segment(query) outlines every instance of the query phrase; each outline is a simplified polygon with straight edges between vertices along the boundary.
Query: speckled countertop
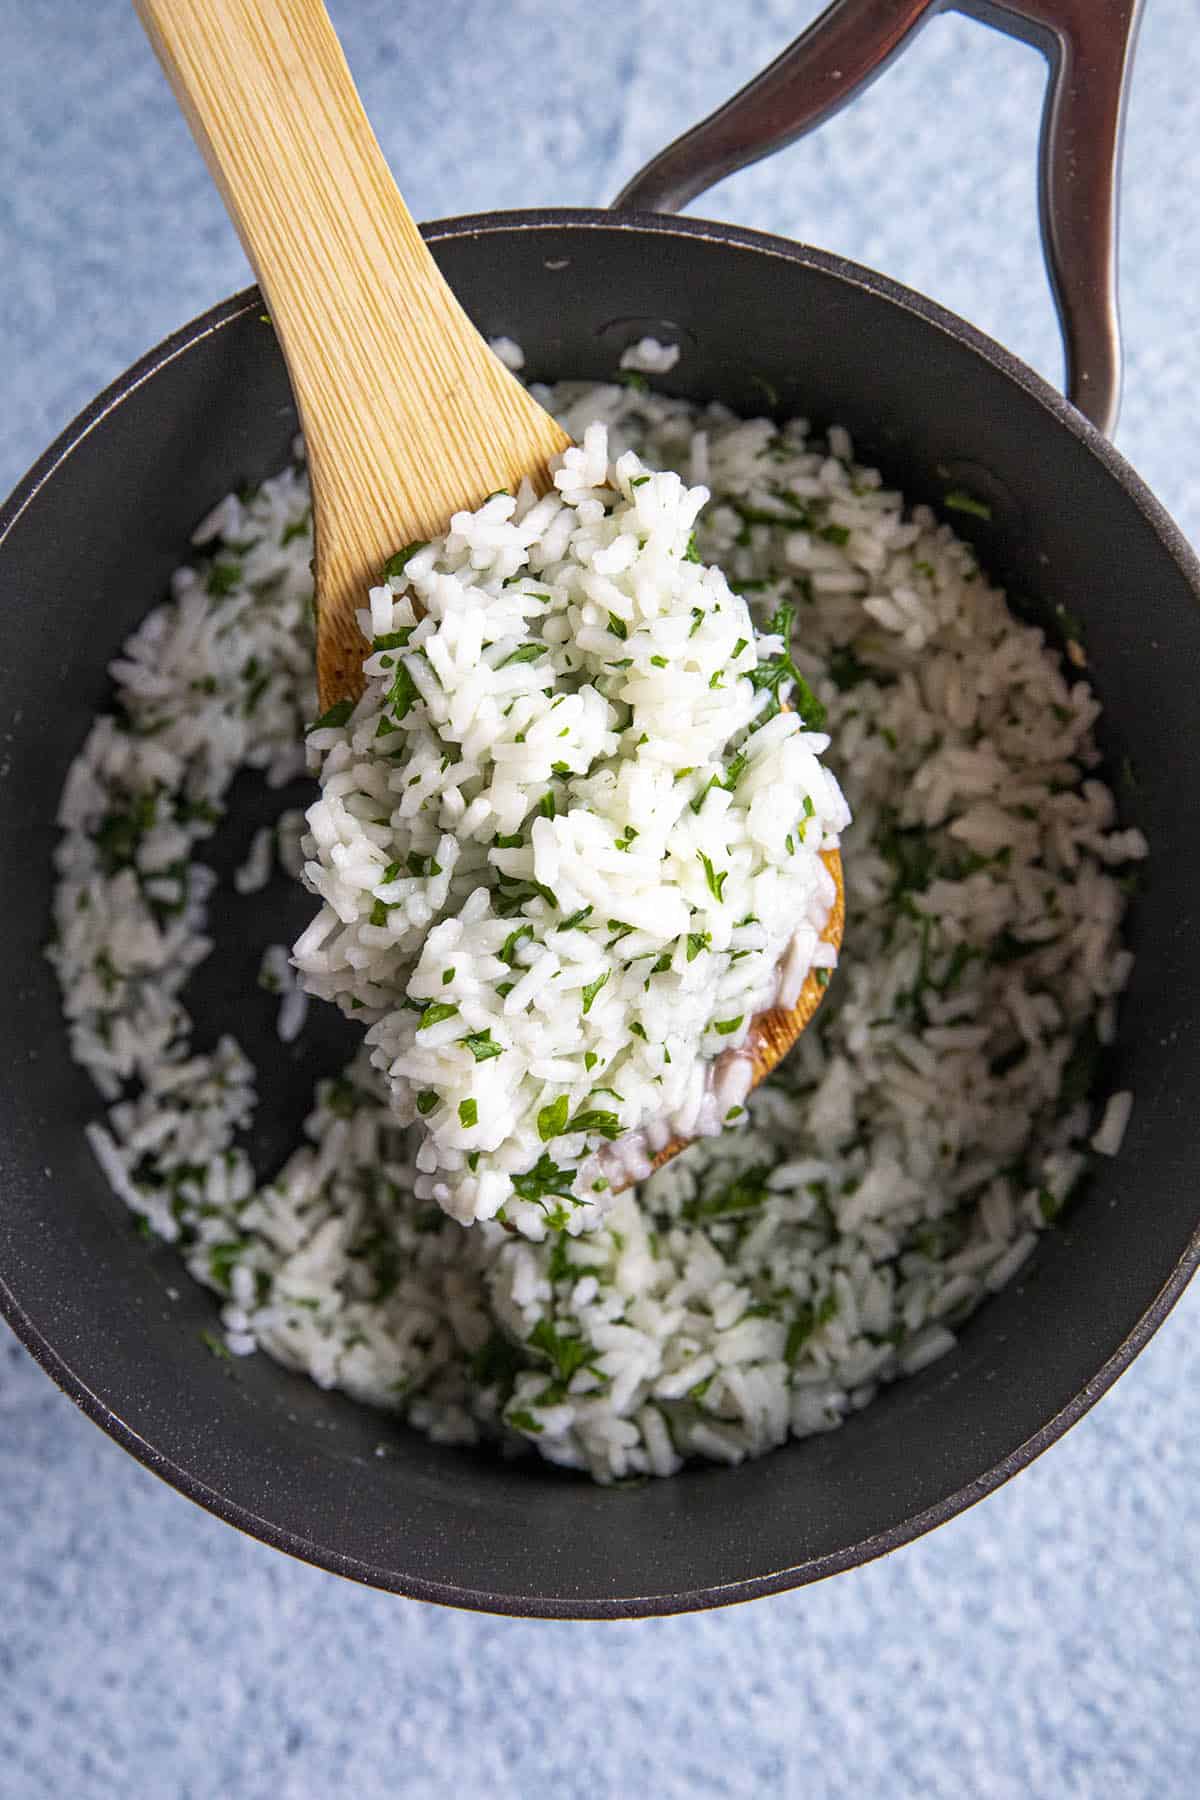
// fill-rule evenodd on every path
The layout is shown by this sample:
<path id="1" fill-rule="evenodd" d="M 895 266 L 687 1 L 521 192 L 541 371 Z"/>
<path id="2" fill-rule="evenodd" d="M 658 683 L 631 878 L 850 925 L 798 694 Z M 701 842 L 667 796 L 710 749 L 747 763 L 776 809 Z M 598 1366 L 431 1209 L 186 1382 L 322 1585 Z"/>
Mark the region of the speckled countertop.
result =
<path id="1" fill-rule="evenodd" d="M 1196 1792 L 1200 1663 L 1200 1443 L 1190 1405 L 1200 1366 L 1200 1293 L 1190 1294 L 1111 1396 L 1040 1463 L 972 1512 L 886 1561 L 809 1590 L 717 1614 L 631 1625 L 549 1625 L 454 1614 L 357 1589 L 241 1538 L 154 1480 L 76 1413 L 0 1326 L 0 1793 L 5 1799 L 306 1800 L 320 1796 L 777 1795 L 863 1800 L 1181 1796 Z M 0 0 L 0 492 L 101 385 L 164 333 L 247 280 L 242 257 L 125 0 Z M 547 202 L 602 204 L 651 152 L 767 61 L 816 10 L 811 0 L 730 0 L 709 23 L 689 0 L 618 0 L 604 9 L 531 0 L 440 0 L 438 7 L 339 0 L 331 6 L 384 146 L 418 217 Z M 821 137 L 727 183 L 697 209 L 844 251 L 937 296 L 1056 377 L 1059 359 L 1036 247 L 1032 183 L 1042 67 L 1032 52 L 949 18 Z M 1193 0 L 1149 0 L 1129 124 L 1122 265 L 1129 360 L 1120 444 L 1194 539 L 1200 537 L 1200 466 L 1193 452 L 1200 250 L 1200 38 Z"/>

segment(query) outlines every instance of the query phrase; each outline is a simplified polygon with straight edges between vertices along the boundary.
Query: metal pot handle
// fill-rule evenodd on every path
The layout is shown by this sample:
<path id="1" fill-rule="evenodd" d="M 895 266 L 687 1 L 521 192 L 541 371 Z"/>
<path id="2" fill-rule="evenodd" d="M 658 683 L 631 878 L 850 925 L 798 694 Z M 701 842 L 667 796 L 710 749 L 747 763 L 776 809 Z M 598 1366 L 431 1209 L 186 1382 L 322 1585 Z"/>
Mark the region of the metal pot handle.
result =
<path id="1" fill-rule="evenodd" d="M 1064 342 L 1066 391 L 1073 402 L 1102 432 L 1112 434 L 1120 399 L 1121 351 L 1117 298 L 1117 206 L 1123 111 L 1142 0 L 837 0 L 764 71 L 710 116 L 672 143 L 626 185 L 614 206 L 674 213 L 715 182 L 814 130 L 872 82 L 932 16 L 955 9 L 1037 47 L 1049 61 L 1049 76 L 1040 143 L 1040 224 L 1044 255 Z"/>

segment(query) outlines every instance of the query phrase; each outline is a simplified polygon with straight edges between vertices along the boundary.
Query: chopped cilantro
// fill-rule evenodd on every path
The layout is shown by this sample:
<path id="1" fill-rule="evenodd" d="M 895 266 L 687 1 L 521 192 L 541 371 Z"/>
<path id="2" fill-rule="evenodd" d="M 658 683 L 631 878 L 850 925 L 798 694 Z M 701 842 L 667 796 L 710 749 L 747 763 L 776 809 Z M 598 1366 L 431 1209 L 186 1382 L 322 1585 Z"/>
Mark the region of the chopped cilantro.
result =
<path id="1" fill-rule="evenodd" d="M 308 734 L 321 729 L 339 728 L 345 725 L 354 711 L 354 702 L 349 699 L 342 699 L 333 704 L 327 711 L 305 729 Z"/>
<path id="2" fill-rule="evenodd" d="M 231 1270 L 249 1246 L 245 1240 L 236 1239 L 213 1244 L 208 1247 L 208 1259 L 210 1276 L 215 1285 L 224 1292 L 229 1292 Z"/>
<path id="3" fill-rule="evenodd" d="M 770 693 L 773 703 L 768 718 L 782 709 L 780 689 L 786 683 L 794 688 L 793 700 L 806 729 L 819 730 L 825 722 L 825 708 L 817 699 L 793 660 L 790 648 L 795 609 L 786 605 L 781 607 L 768 623 L 767 630 L 770 635 L 782 637 L 785 646 L 779 655 L 761 660 L 756 668 L 750 672 L 750 678 L 756 689 Z"/>
<path id="4" fill-rule="evenodd" d="M 990 521 L 993 516 L 991 505 L 960 489 L 948 491 L 944 496 L 944 505 L 949 509 Z"/>
<path id="5" fill-rule="evenodd" d="M 788 1332 L 784 1350 L 785 1360 L 790 1364 L 794 1363 L 804 1345 L 816 1331 L 832 1320 L 838 1309 L 837 1297 L 831 1292 L 815 1307 L 810 1304 L 803 1304 L 794 1317 Z"/>
<path id="6" fill-rule="evenodd" d="M 621 1129 L 617 1113 L 610 1110 L 582 1109 L 572 1116 L 567 1127 L 569 1131 L 602 1136 L 611 1141 L 619 1135 Z"/>
<path id="7" fill-rule="evenodd" d="M 721 776 L 709 776 L 691 804 L 692 812 L 699 812 L 714 787 L 721 787 Z"/>
<path id="8" fill-rule="evenodd" d="M 511 1391 L 517 1376 L 527 1365 L 521 1350 L 499 1331 L 495 1331 L 487 1341 L 472 1356 L 469 1363 L 469 1372 L 472 1382 L 480 1389 L 500 1388 L 506 1397 Z"/>
<path id="9" fill-rule="evenodd" d="M 459 1103 L 458 1112 L 460 1123 L 466 1128 L 473 1128 L 478 1123 L 478 1103 L 473 1097 L 468 1097 Z"/>
<path id="10" fill-rule="evenodd" d="M 558 1167 L 553 1162 L 548 1153 L 543 1152 L 532 1169 L 525 1174 L 512 1176 L 514 1190 L 520 1198 L 542 1204 L 549 1197 L 557 1197 L 573 1201 L 575 1197 L 572 1191 L 572 1171 Z"/>
<path id="11" fill-rule="evenodd" d="M 417 1028 L 420 1032 L 457 1015 L 459 1010 L 456 1004 L 445 1002 L 433 1002 L 426 1006 L 422 1012 Z"/>
<path id="12" fill-rule="evenodd" d="M 427 546 L 427 541 L 414 540 L 395 553 L 384 565 L 381 576 L 382 581 L 386 582 L 403 574 L 411 558 Z"/>
<path id="13" fill-rule="evenodd" d="M 720 1218 L 750 1212 L 764 1205 L 769 1196 L 766 1167 L 753 1167 L 740 1174 L 730 1183 L 714 1192 L 711 1188 L 685 1206 L 684 1213 L 689 1220 Z"/>
<path id="14" fill-rule="evenodd" d="M 597 995 L 610 978 L 607 972 L 591 983 L 586 985 L 582 991 L 582 1011 L 584 1015 L 588 1014 Z"/>
<path id="15" fill-rule="evenodd" d="M 406 717 L 412 706 L 419 697 L 419 691 L 406 665 L 402 663 L 397 667 L 393 682 L 384 697 L 384 706 L 390 709 L 398 720 Z"/>
<path id="16" fill-rule="evenodd" d="M 432 854 L 426 855 L 413 851 L 408 854 L 407 863 L 408 872 L 413 876 L 431 878 L 441 873 L 441 865 L 437 863 Z"/>
<path id="17" fill-rule="evenodd" d="M 707 885 L 710 891 L 718 902 L 723 902 L 723 888 L 728 872 L 723 870 L 719 875 L 715 870 L 713 863 L 705 853 L 699 851 L 697 855 L 703 866 Z"/>
<path id="18" fill-rule="evenodd" d="M 406 647 L 416 626 L 404 626 L 390 633 L 380 635 L 373 638 L 372 645 L 373 651 L 378 652 Z"/>
<path id="19" fill-rule="evenodd" d="M 211 596 L 217 598 L 226 597 L 236 589 L 242 579 L 242 566 L 240 562 L 216 560 L 211 566 L 205 582 L 206 592 Z"/>
<path id="20" fill-rule="evenodd" d="M 458 1041 L 469 1047 L 476 1062 L 482 1062 L 503 1054 L 503 1046 L 495 1042 L 489 1029 L 469 1035 Z"/>
<path id="21" fill-rule="evenodd" d="M 527 1338 L 528 1343 L 548 1356 L 555 1367 L 559 1380 L 565 1384 L 587 1362 L 589 1355 L 593 1353 L 590 1345 L 583 1338 L 559 1336 L 549 1319 L 541 1319 Z"/>
<path id="22" fill-rule="evenodd" d="M 510 967 L 515 965 L 517 951 L 524 940 L 533 936 L 533 927 L 527 923 L 514 930 L 506 939 L 498 954 L 500 960 Z"/>
<path id="23" fill-rule="evenodd" d="M 566 1131 L 569 1111 L 569 1101 L 565 1094 L 559 1096 L 551 1103 L 541 1108 L 537 1116 L 537 1126 L 540 1137 L 544 1143 Z"/>

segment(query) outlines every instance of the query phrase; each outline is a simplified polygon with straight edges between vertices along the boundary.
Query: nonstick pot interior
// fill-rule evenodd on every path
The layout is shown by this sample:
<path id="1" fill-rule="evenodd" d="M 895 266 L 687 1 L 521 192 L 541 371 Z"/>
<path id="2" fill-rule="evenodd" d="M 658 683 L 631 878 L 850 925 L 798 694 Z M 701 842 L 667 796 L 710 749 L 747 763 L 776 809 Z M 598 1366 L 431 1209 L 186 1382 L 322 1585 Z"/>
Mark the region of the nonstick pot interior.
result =
<path id="1" fill-rule="evenodd" d="M 1148 832 L 1153 854 L 1132 927 L 1138 957 L 1106 1083 L 1135 1088 L 1136 1105 L 1121 1157 L 1099 1164 L 1063 1227 L 1048 1231 L 1017 1282 L 979 1310 L 952 1356 L 891 1389 L 838 1432 L 803 1441 L 739 1469 L 691 1468 L 674 1480 L 608 1491 L 540 1465 L 438 1446 L 257 1356 L 230 1366 L 201 1342 L 217 1313 L 165 1246 L 147 1247 L 93 1164 L 81 1132 L 98 1101 L 67 1053 L 54 982 L 40 952 L 49 928 L 53 812 L 66 769 L 108 687 L 104 664 L 162 591 L 197 519 L 231 487 L 266 476 L 285 462 L 296 423 L 285 372 L 256 294 L 227 303 L 152 355 L 76 423 L 0 516 L 0 592 L 7 648 L 0 677 L 0 897 L 8 942 L 0 970 L 0 1302 L 34 1354 L 100 1424 L 156 1471 L 233 1523 L 318 1564 L 404 1594 L 517 1613 L 588 1616 L 675 1610 L 749 1597 L 863 1561 L 951 1515 L 1013 1472 L 1093 1401 L 1152 1331 L 1188 1278 L 1198 1254 L 1191 1126 L 1200 1087 L 1200 961 L 1193 950 L 1200 841 L 1194 827 L 1200 756 L 1192 725 L 1200 662 L 1197 568 L 1164 514 L 1102 439 L 1036 377 L 938 308 L 851 265 L 763 237 L 696 223 L 561 213 L 493 216 L 430 228 L 444 271 L 484 332 L 518 338 L 536 378 L 609 376 L 624 345 L 649 330 L 683 344 L 670 391 L 849 425 L 861 451 L 916 500 L 964 487 L 990 504 L 992 520 L 967 519 L 987 568 L 1030 608 L 1061 606 L 1082 622 L 1111 766 L 1133 772 L 1125 809 Z M 260 1167 L 276 1164 L 295 1135 L 317 1072 L 338 1066 L 348 1046 L 340 1021 L 322 1016 L 304 1050 L 280 1051 L 271 1002 L 253 987 L 258 945 L 284 937 L 306 907 L 281 884 L 218 915 L 219 952 L 188 994 L 203 1031 L 233 1029 L 262 1069 Z M 217 858 L 238 859 L 251 829 L 243 808 L 241 836 L 218 839 Z"/>

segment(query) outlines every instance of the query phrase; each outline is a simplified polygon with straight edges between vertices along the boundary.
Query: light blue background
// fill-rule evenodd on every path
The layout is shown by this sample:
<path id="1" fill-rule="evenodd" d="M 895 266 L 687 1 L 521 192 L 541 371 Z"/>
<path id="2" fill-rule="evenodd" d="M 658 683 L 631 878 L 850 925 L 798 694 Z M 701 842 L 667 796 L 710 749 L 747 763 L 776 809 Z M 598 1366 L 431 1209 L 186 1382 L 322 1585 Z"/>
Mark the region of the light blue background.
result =
<path id="1" fill-rule="evenodd" d="M 1197 1792 L 1200 1455 L 1191 1400 L 1200 1368 L 1200 1291 L 1186 1299 L 1116 1391 L 1038 1465 L 968 1515 L 881 1564 L 726 1613 L 628 1625 L 528 1624 L 450 1613 L 360 1590 L 242 1539 L 158 1483 L 77 1414 L 0 1326 L 0 1793 L 8 1800 L 45 1796 L 313 1800 L 318 1796 L 777 1795 L 864 1800 L 1180 1796 Z M 129 9 L 121 0 L 0 0 L 0 493 L 90 396 L 156 339 L 248 279 L 242 256 Z M 762 66 L 816 11 L 813 0 L 615 0 L 601 8 L 573 0 L 438 0 L 437 6 L 339 0 L 331 7 L 384 147 L 418 217 L 541 203 L 604 203 L 648 155 Z M 1033 52 L 949 18 L 823 136 L 729 182 L 694 209 L 814 241 L 883 269 L 947 302 L 1056 378 L 1059 358 L 1035 240 L 1032 175 L 1042 68 Z M 1200 44 L 1194 0 L 1149 0 L 1128 127 L 1122 269 L 1129 361 L 1120 443 L 1194 540 L 1200 536 L 1200 481 L 1193 449 L 1200 270 Z"/>

